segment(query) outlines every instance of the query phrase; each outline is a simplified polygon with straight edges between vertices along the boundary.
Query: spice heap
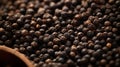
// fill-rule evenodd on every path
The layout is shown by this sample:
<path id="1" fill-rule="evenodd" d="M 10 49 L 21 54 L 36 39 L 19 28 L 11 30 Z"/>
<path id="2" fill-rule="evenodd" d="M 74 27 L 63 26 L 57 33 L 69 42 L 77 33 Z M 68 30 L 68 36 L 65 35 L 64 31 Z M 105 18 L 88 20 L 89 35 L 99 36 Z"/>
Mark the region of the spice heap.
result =
<path id="1" fill-rule="evenodd" d="M 65 66 L 64 67 L 68 66 L 69 67 L 119 67 L 120 65 L 120 0 L 0 0 L 0 44 L 3 45 L 13 48 L 26 55 L 29 59 L 33 61 L 36 67 L 45 67 L 49 66 L 54 67 L 59 66 L 64 64 Z"/>

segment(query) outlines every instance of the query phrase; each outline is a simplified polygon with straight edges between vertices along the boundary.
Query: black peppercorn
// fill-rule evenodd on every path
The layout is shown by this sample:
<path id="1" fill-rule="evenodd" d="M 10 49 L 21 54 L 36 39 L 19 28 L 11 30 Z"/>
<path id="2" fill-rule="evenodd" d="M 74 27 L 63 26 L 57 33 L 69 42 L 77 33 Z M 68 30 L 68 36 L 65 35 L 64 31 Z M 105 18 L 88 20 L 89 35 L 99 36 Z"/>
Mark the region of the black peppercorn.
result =
<path id="1" fill-rule="evenodd" d="M 40 36 L 41 34 L 41 32 L 39 31 L 35 31 L 34 35 L 35 33 L 35 36 Z"/>
<path id="2" fill-rule="evenodd" d="M 120 23 L 118 23 L 117 22 L 116 27 L 120 28 Z"/>
<path id="3" fill-rule="evenodd" d="M 40 34 L 44 34 L 45 32 L 45 30 L 44 29 L 40 29 L 38 30 L 42 33 Z"/>
<path id="4" fill-rule="evenodd" d="M 52 62 L 52 60 L 50 59 L 46 59 L 45 62 L 48 63 Z"/>
<path id="5" fill-rule="evenodd" d="M 92 56 L 96 58 L 98 58 L 100 56 L 99 52 L 93 52 Z"/>
<path id="6" fill-rule="evenodd" d="M 24 47 L 20 47 L 19 51 L 23 53 L 25 52 L 25 48 Z"/>
<path id="7" fill-rule="evenodd" d="M 95 9 L 97 7 L 95 3 L 91 3 L 91 8 Z"/>
<path id="8" fill-rule="evenodd" d="M 61 42 L 65 42 L 66 41 L 66 37 L 65 36 L 61 36 L 60 39 Z"/>
<path id="9" fill-rule="evenodd" d="M 105 58 L 107 57 L 107 54 L 102 54 L 102 57 Z"/>
<path id="10" fill-rule="evenodd" d="M 65 34 L 64 32 L 64 36 L 69 39 L 70 37 L 70 33 L 66 32 Z"/>
<path id="11" fill-rule="evenodd" d="M 26 12 L 25 8 L 21 8 L 20 11 L 21 14 L 25 14 Z"/>
<path id="12" fill-rule="evenodd" d="M 28 30 L 24 29 L 22 30 L 21 31 L 22 36 L 23 35 L 27 35 L 28 34 Z"/>
<path id="13" fill-rule="evenodd" d="M 47 53 L 45 53 L 42 57 L 44 58 L 40 58 L 44 60 L 45 60 L 51 56 Z"/>
<path id="14" fill-rule="evenodd" d="M 62 44 L 59 48 L 60 50 L 64 50 L 65 46 L 63 45 Z"/>
<path id="15" fill-rule="evenodd" d="M 95 63 L 96 61 L 97 60 L 93 57 L 91 57 L 90 60 L 91 63 Z"/>
<path id="16" fill-rule="evenodd" d="M 70 56 L 73 57 L 75 57 L 76 53 L 75 55 L 75 52 L 70 52 Z"/>
<path id="17" fill-rule="evenodd" d="M 26 11 L 27 14 L 33 14 L 34 12 L 34 10 L 30 8 L 29 7 Z"/>
<path id="18" fill-rule="evenodd" d="M 107 63 L 105 59 L 101 59 L 100 62 L 101 65 L 105 65 Z"/>
<path id="19" fill-rule="evenodd" d="M 0 39 L 4 41 L 8 39 L 9 38 L 5 35 L 2 35 Z"/>
<path id="20" fill-rule="evenodd" d="M 88 28 L 85 27 L 81 30 L 85 33 L 88 31 Z"/>
<path id="21" fill-rule="evenodd" d="M 54 38 L 53 41 L 53 43 L 58 44 L 59 44 L 60 40 L 59 38 Z"/>
<path id="22" fill-rule="evenodd" d="M 85 54 L 87 55 L 84 55 L 84 58 L 90 59 L 91 56 L 89 54 Z"/>
<path id="23" fill-rule="evenodd" d="M 12 41 L 10 40 L 6 40 L 4 44 L 8 46 L 12 46 Z M 3 44 L 2 40 L 1 43 L 2 44 Z"/>
<path id="24" fill-rule="evenodd" d="M 87 33 L 88 38 L 89 37 L 92 37 L 94 35 L 94 31 L 89 30 Z"/>
<path id="25" fill-rule="evenodd" d="M 5 31 L 5 29 L 4 28 L 0 28 L 0 33 L 6 32 Z"/>
<path id="26" fill-rule="evenodd" d="M 43 40 L 43 42 L 47 43 L 48 41 L 49 43 L 49 37 L 44 37 Z"/>
<path id="27" fill-rule="evenodd" d="M 31 54 L 30 57 L 30 59 L 33 59 L 37 56 L 35 54 Z"/>
<path id="28" fill-rule="evenodd" d="M 67 47 L 63 50 L 67 53 L 65 54 L 69 54 L 70 53 L 70 49 L 71 48 Z"/>
<path id="29" fill-rule="evenodd" d="M 3 45 L 5 43 L 1 40 L 0 39 L 0 44 Z"/>
<path id="30" fill-rule="evenodd" d="M 51 41 L 49 41 L 47 45 L 48 47 L 52 47 L 53 46 L 53 42 Z"/>
<path id="31" fill-rule="evenodd" d="M 85 48 L 81 50 L 82 55 L 83 54 L 87 54 L 88 52 L 86 48 Z"/>
<path id="32" fill-rule="evenodd" d="M 33 50 L 32 46 L 27 46 L 26 49 L 27 51 L 32 52 Z"/>
<path id="33" fill-rule="evenodd" d="M 76 51 L 77 49 L 78 48 L 74 45 L 71 46 L 71 51 Z"/>
<path id="34" fill-rule="evenodd" d="M 79 45 L 77 47 L 78 52 L 80 52 L 84 47 Z"/>
<path id="35" fill-rule="evenodd" d="M 81 39 L 81 41 L 86 42 L 87 41 L 87 37 L 85 36 L 84 35 Z"/>
<path id="36" fill-rule="evenodd" d="M 113 57 L 109 56 L 106 58 L 108 61 L 112 59 L 112 58 Z"/>
<path id="37" fill-rule="evenodd" d="M 68 59 L 66 63 L 67 63 L 69 67 L 74 67 L 75 65 L 74 61 L 73 61 L 70 59 Z"/>
<path id="38" fill-rule="evenodd" d="M 98 44 L 94 45 L 94 49 L 96 50 L 101 48 L 101 45 L 96 45 Z"/>
<path id="39" fill-rule="evenodd" d="M 36 63 L 38 63 L 40 59 L 41 58 L 35 58 L 32 60 Z"/>
<path id="40" fill-rule="evenodd" d="M 32 48 L 33 47 L 37 47 L 38 45 L 38 43 L 34 41 L 32 42 L 31 43 Z"/>
<path id="41" fill-rule="evenodd" d="M 78 55 L 76 55 L 75 58 L 75 60 L 80 59 L 82 57 Z"/>
<path id="42" fill-rule="evenodd" d="M 38 67 L 42 66 L 43 67 L 68 67 L 119 67 L 120 65 L 120 58 L 119 60 L 120 53 L 119 55 L 120 34 L 119 30 L 120 26 L 119 20 L 120 14 L 119 16 L 120 8 L 120 1 L 118 0 L 107 0 L 109 1 L 101 0 L 42 0 L 28 1 L 30 0 L 22 1 L 15 1 L 13 2 L 10 0 L 6 2 L 1 1 L 0 6 L 0 45 L 4 45 L 17 50 L 18 51 L 24 54 L 31 60 L 32 60 L 35 66 Z"/>
<path id="43" fill-rule="evenodd" d="M 41 50 L 41 54 L 42 52 L 43 54 L 47 52 L 47 49 L 46 48 L 42 48 Z"/>
<path id="44" fill-rule="evenodd" d="M 109 63 L 111 66 L 114 66 L 114 60 L 110 60 Z"/>
<path id="45" fill-rule="evenodd" d="M 58 60 L 58 62 L 64 63 L 65 62 L 64 58 L 60 57 Z"/>
<path id="46" fill-rule="evenodd" d="M 120 2 L 119 0 L 114 3 L 118 6 L 119 6 Z"/>
<path id="47" fill-rule="evenodd" d="M 12 26 L 14 28 L 18 29 L 18 24 L 17 23 L 13 23 Z"/>
<path id="48" fill-rule="evenodd" d="M 25 29 L 29 29 L 30 28 L 30 24 L 25 24 L 24 27 Z"/>
<path id="49" fill-rule="evenodd" d="M 72 45 L 71 41 L 68 41 L 64 44 L 67 46 L 71 46 Z"/>
<path id="50" fill-rule="evenodd" d="M 58 45 L 54 45 L 53 48 L 55 50 L 59 50 L 59 46 Z"/>
<path id="51" fill-rule="evenodd" d="M 82 64 L 86 64 L 88 60 L 86 59 L 88 58 L 81 58 L 83 59 L 79 59 L 77 60 L 78 64 L 78 65 Z M 85 65 L 83 65 L 83 66 L 84 66 Z"/>
<path id="52" fill-rule="evenodd" d="M 82 18 L 83 17 L 79 14 L 77 14 L 73 17 L 78 20 Z"/>
<path id="53" fill-rule="evenodd" d="M 83 27 L 83 25 L 81 25 L 77 27 L 77 31 L 82 31 Z"/>
<path id="54" fill-rule="evenodd" d="M 39 50 L 38 49 L 35 53 L 36 55 L 40 55 L 41 51 Z"/>
<path id="55" fill-rule="evenodd" d="M 96 15 L 99 17 L 103 16 L 102 15 L 102 13 L 98 12 Z"/>

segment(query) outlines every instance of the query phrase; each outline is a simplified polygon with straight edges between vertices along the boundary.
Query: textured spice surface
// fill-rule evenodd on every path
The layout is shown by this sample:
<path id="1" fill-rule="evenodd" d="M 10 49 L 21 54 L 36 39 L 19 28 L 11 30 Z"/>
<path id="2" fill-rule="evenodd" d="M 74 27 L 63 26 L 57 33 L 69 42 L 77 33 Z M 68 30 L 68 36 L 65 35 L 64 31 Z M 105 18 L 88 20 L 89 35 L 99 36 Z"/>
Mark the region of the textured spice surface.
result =
<path id="1" fill-rule="evenodd" d="M 16 49 L 20 52 L 26 55 L 29 59 L 33 61 L 36 67 L 41 67 L 39 66 L 46 67 L 59 67 L 62 65 L 65 67 L 119 67 L 120 65 L 120 0 L 0 0 L 0 45 L 5 45 L 12 48 Z"/>

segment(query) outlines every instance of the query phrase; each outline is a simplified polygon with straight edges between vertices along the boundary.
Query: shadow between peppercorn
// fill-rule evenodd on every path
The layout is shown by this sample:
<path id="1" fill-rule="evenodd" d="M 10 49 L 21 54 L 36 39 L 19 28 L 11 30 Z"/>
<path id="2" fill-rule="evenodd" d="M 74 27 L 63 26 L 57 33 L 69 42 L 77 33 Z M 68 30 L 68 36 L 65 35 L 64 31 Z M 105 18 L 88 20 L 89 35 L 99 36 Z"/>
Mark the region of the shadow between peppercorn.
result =
<path id="1" fill-rule="evenodd" d="M 0 66 L 5 67 L 34 67 L 32 63 L 33 62 L 31 62 L 25 57 L 26 56 L 22 54 L 15 50 L 5 46 L 0 46 Z"/>

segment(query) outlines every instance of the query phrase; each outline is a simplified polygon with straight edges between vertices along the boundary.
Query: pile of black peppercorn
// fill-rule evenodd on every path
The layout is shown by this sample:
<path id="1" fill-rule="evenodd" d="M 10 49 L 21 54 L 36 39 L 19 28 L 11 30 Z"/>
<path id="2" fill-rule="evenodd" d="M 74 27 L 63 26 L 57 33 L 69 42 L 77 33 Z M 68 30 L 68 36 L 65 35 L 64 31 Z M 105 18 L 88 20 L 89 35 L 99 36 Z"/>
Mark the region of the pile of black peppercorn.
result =
<path id="1" fill-rule="evenodd" d="M 33 61 L 35 66 L 38 67 L 61 67 L 61 65 L 64 67 L 119 67 L 120 65 L 120 0 L 0 0 L 0 45 L 5 45 L 9 47 L 13 48 L 26 55 L 29 59 Z"/>

